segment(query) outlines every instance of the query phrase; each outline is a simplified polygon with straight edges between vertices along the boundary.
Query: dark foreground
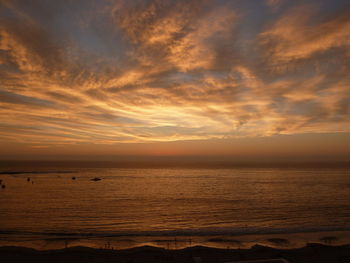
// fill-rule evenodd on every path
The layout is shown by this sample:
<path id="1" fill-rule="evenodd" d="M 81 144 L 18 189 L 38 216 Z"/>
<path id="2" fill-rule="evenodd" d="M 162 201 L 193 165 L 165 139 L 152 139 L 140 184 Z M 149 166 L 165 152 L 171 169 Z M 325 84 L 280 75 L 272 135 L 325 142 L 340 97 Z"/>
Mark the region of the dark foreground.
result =
<path id="1" fill-rule="evenodd" d="M 152 247 L 141 247 L 124 250 L 116 250 L 96 249 L 84 247 L 74 247 L 65 249 L 41 251 L 20 247 L 0 247 L 0 261 L 4 263 L 11 262 L 11 263 L 22 262 L 49 262 L 53 263 L 58 262 L 70 263 L 89 262 L 123 262 L 127 263 L 148 262 L 193 262 L 197 263 L 216 262 L 224 262 L 261 259 L 283 258 L 292 263 L 338 263 L 350 263 L 350 245 L 336 246 L 329 246 L 318 244 L 309 244 L 303 248 L 283 250 L 260 246 L 255 246 L 250 249 L 221 249 L 202 247 L 192 247 L 180 250 L 169 250 Z"/>

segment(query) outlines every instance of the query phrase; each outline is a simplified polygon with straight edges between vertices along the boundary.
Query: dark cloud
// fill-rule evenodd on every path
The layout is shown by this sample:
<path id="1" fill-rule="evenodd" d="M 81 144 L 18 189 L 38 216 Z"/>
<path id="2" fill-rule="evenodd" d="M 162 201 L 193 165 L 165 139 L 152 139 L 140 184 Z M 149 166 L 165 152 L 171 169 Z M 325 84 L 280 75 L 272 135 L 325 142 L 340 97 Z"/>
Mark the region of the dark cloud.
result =
<path id="1" fill-rule="evenodd" d="M 2 1 L 0 3 L 0 121 L 9 128 L 0 138 L 20 138 L 12 135 L 17 133 L 22 134 L 21 141 L 36 141 L 47 132 L 47 141 L 70 143 L 92 141 L 109 143 L 121 140 L 125 142 L 163 141 L 239 137 L 266 136 L 278 133 L 284 134 L 349 131 L 350 41 L 350 10 L 345 0 L 336 2 L 337 8 L 325 8 L 327 1 L 288 2 L 283 0 L 249 1 L 215 1 L 211 0 L 189 1 L 158 0 L 104 1 L 91 0 L 65 1 Z M 32 126 L 43 127 L 39 134 L 33 131 Z M 15 129 L 17 124 L 22 130 Z"/>

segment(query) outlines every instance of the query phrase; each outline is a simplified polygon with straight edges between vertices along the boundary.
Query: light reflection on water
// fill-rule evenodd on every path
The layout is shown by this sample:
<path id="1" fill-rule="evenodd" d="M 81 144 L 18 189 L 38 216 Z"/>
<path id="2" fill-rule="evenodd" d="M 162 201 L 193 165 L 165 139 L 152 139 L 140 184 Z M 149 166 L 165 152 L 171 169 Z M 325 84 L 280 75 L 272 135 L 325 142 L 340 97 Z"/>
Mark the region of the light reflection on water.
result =
<path id="1" fill-rule="evenodd" d="M 25 233 L 26 237 L 31 235 L 62 234 L 91 237 L 98 236 L 185 236 L 230 235 L 234 234 L 255 233 L 312 231 L 350 229 L 350 171 L 346 169 L 273 169 L 269 168 L 205 169 L 125 169 L 115 168 L 81 169 L 70 169 L 71 173 L 48 173 L 0 175 L 7 188 L 1 190 L 0 217 L 0 232 L 14 231 L 12 237 Z M 95 177 L 101 177 L 101 181 L 90 181 Z M 26 182 L 28 177 L 32 178 L 30 182 Z M 71 180 L 72 176 L 76 176 L 76 180 Z"/>

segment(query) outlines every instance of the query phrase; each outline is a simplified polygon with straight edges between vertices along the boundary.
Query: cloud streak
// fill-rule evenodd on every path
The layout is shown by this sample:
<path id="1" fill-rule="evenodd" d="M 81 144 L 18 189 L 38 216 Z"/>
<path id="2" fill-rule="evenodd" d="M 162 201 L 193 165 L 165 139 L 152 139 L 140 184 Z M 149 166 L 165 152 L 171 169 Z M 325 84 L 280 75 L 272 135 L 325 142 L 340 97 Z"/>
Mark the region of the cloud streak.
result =
<path id="1" fill-rule="evenodd" d="M 103 144 L 187 140 L 198 140 L 268 136 L 280 134 L 350 132 L 350 78 L 348 73 L 350 69 L 350 8 L 345 1 L 337 1 L 332 10 L 326 12 L 328 1 L 308 1 L 308 5 L 283 1 L 256 1 L 253 6 L 240 1 L 172 1 L 168 0 L 128 1 L 63 1 L 50 5 L 45 1 L 4 1 L 0 2 L 0 141 L 28 143 L 34 146 L 85 143 Z M 262 10 L 265 15 L 256 16 Z"/>

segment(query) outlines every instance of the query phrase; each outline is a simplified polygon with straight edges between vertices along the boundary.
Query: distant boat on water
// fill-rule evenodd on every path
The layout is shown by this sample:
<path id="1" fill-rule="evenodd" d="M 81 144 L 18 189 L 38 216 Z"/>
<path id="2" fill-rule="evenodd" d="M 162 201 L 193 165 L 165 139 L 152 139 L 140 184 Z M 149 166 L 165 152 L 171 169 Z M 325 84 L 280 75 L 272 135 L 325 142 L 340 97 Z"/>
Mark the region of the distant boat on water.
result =
<path id="1" fill-rule="evenodd" d="M 103 179 L 96 177 L 92 179 L 90 180 L 92 181 L 99 181 Z"/>

